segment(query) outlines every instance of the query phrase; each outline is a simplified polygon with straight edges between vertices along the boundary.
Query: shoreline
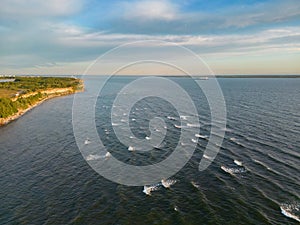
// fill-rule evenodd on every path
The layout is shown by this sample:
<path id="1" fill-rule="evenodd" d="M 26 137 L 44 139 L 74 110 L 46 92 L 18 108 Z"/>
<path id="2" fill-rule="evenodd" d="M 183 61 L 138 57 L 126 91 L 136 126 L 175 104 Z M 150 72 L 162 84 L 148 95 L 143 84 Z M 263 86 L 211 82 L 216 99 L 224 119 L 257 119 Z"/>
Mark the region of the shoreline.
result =
<path id="1" fill-rule="evenodd" d="M 82 87 L 82 89 L 74 91 L 73 92 L 72 88 L 60 88 L 56 90 L 56 92 L 52 90 L 49 90 L 50 95 L 40 100 L 34 104 L 29 106 L 25 109 L 19 109 L 17 113 L 6 118 L 0 118 L 0 127 L 2 127 L 18 119 L 28 112 L 29 111 L 38 106 L 44 102 L 48 100 L 53 98 L 65 96 L 75 94 L 80 92 L 84 92 L 84 87 Z M 45 93 L 47 93 L 47 91 L 42 91 Z M 65 91 L 62 91 L 63 90 Z"/>

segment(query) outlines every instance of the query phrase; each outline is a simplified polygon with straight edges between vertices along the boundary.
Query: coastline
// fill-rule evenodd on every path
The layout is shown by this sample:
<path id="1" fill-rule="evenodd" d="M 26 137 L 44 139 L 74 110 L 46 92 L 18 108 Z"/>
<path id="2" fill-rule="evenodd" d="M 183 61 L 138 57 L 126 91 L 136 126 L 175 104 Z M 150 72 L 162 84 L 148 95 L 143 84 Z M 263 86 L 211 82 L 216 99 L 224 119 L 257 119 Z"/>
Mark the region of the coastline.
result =
<path id="1" fill-rule="evenodd" d="M 17 113 L 6 118 L 0 118 L 0 127 L 4 126 L 15 120 L 16 120 L 25 114 L 29 111 L 46 101 L 50 99 L 63 96 L 70 95 L 80 92 L 82 92 L 84 91 L 84 87 L 83 87 L 79 90 L 74 91 L 72 88 L 61 88 L 42 91 L 42 93 L 48 94 L 50 95 L 40 100 L 34 104 L 29 106 L 25 109 L 19 109 Z M 33 93 L 30 95 L 34 94 L 36 93 Z"/>

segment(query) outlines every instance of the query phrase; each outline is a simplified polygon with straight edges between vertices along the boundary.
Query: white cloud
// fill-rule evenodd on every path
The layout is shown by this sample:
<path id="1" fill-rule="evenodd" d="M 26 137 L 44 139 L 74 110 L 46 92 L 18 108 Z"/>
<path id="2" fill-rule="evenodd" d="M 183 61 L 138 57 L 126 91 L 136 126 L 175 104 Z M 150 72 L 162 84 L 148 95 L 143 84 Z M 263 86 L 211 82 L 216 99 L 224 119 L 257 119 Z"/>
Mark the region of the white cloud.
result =
<path id="1" fill-rule="evenodd" d="M 288 0 L 284 1 L 276 1 L 264 3 L 259 3 L 254 5 L 250 7 L 242 7 L 244 8 L 236 7 L 230 8 L 224 12 L 223 17 L 224 21 L 220 24 L 226 28 L 229 27 L 234 27 L 241 28 L 259 24 L 278 23 L 283 22 L 300 17 L 300 2 L 297 0 Z"/>
<path id="2" fill-rule="evenodd" d="M 227 48 L 224 50 L 242 48 L 255 48 L 257 49 L 264 48 L 269 45 L 281 47 L 287 46 L 291 47 L 296 44 L 288 41 L 300 37 L 300 27 L 288 27 L 273 29 L 269 29 L 259 32 L 251 34 L 234 34 L 212 35 L 158 35 L 136 34 L 128 34 L 101 32 L 88 32 L 75 27 L 70 27 L 66 29 L 57 29 L 56 31 L 59 37 L 58 41 L 66 45 L 70 45 L 76 47 L 92 47 L 109 46 L 114 47 L 118 45 L 141 40 L 157 40 L 176 43 L 177 44 L 199 49 L 203 47 L 209 52 L 215 53 L 219 51 L 223 51 L 223 47 Z"/>
<path id="3" fill-rule="evenodd" d="M 165 20 L 167 21 L 175 19 L 178 14 L 178 6 L 170 1 L 166 0 L 143 0 L 141 1 L 129 2 L 125 2 L 121 4 L 124 10 L 125 11 L 123 15 L 125 19 L 130 19 L 137 20 Z"/>
<path id="4" fill-rule="evenodd" d="M 153 34 L 189 34 L 210 33 L 213 31 L 235 31 L 238 29 L 251 27 L 260 28 L 272 25 L 276 26 L 281 23 L 293 21 L 300 18 L 300 1 L 296 0 L 289 0 L 283 1 L 277 0 L 258 3 L 248 5 L 243 3 L 228 7 L 221 8 L 218 10 L 210 12 L 203 10 L 187 10 L 183 8 L 183 4 L 177 4 L 168 0 L 156 0 L 152 1 L 148 0 L 143 0 L 131 3 L 127 2 L 119 5 L 112 9 L 113 14 L 111 31 L 115 32 Z M 121 7 L 123 11 L 118 11 Z"/>
<path id="5" fill-rule="evenodd" d="M 1 0 L 0 14 L 0 18 L 5 18 L 18 20 L 19 19 L 29 18 L 43 16 L 65 16 L 73 14 L 79 11 L 83 5 L 83 0 L 49 0 L 45 1 L 41 0 Z"/>
<path id="6" fill-rule="evenodd" d="M 67 63 L 79 64 L 85 61 L 91 60 L 112 48 L 125 43 L 143 40 L 158 40 L 171 42 L 188 47 L 197 53 L 211 58 L 249 56 L 255 57 L 261 55 L 273 54 L 274 55 L 299 54 L 300 44 L 300 27 L 288 27 L 276 22 L 291 21 L 300 17 L 300 2 L 289 0 L 282 2 L 252 5 L 244 9 L 224 9 L 218 14 L 214 13 L 206 14 L 200 11 L 195 12 L 185 11 L 170 0 L 146 0 L 130 2 L 124 2 L 117 1 L 118 7 L 114 12 L 106 12 L 111 16 L 106 23 L 110 25 L 103 30 L 97 28 L 93 30 L 76 24 L 76 20 L 72 22 L 72 18 L 68 17 L 68 25 L 64 17 L 71 15 L 81 10 L 84 0 L 54 0 L 50 1 L 34 0 L 0 0 L 0 34 L 0 67 L 5 68 L 32 68 L 36 65 L 43 68 L 56 67 L 60 70 Z M 245 29 L 243 33 L 239 32 L 240 27 L 246 28 L 248 26 L 258 27 L 258 29 L 253 29 L 253 33 Z M 152 46 L 143 46 L 150 53 Z M 210 31 L 220 31 L 224 33 L 214 34 Z M 230 33 L 231 29 L 235 33 Z M 275 27 L 271 29 L 266 27 Z"/>

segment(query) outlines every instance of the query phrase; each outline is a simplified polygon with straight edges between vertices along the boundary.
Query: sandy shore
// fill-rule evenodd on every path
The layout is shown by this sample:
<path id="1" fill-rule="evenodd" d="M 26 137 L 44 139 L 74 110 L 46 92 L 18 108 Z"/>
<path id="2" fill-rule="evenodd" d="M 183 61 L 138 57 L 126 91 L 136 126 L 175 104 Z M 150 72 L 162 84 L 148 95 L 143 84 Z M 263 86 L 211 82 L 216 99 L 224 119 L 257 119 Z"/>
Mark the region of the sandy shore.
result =
<path id="1" fill-rule="evenodd" d="M 42 99 L 41 100 L 25 109 L 20 110 L 15 114 L 6 118 L 0 118 L 0 126 L 3 126 L 19 118 L 27 112 L 39 105 L 43 103 L 43 102 L 52 98 L 69 95 L 84 91 L 84 89 L 74 92 L 72 88 L 62 88 L 58 89 L 54 89 L 43 91 L 40 93 L 48 94 L 48 96 Z M 29 97 L 29 96 L 37 94 L 38 93 L 32 93 L 27 96 L 21 96 L 24 97 Z"/>

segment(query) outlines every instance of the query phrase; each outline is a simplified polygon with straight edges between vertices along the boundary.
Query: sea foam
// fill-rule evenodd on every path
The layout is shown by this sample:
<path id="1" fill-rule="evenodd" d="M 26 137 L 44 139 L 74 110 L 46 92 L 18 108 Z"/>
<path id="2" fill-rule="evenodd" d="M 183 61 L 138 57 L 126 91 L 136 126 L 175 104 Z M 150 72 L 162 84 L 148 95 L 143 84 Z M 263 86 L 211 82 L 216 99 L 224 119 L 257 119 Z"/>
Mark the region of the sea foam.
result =
<path id="1" fill-rule="evenodd" d="M 221 169 L 227 173 L 228 173 L 234 176 L 236 174 L 244 173 L 248 171 L 244 168 L 234 168 L 223 166 L 221 166 Z"/>
<path id="2" fill-rule="evenodd" d="M 195 138 L 196 137 L 203 139 L 207 139 L 209 137 L 207 135 L 195 134 Z"/>
<path id="3" fill-rule="evenodd" d="M 239 166 L 242 166 L 242 162 L 238 160 L 234 160 L 234 163 Z"/>
<path id="4" fill-rule="evenodd" d="M 280 205 L 281 213 L 287 217 L 291 218 L 299 222 L 300 222 L 300 213 L 299 208 L 300 210 L 300 204 L 298 203 L 285 203 Z"/>
<path id="5" fill-rule="evenodd" d="M 146 185 L 144 186 L 143 193 L 145 193 L 147 195 L 151 195 L 151 192 L 159 189 L 160 185 L 161 184 L 156 184 L 154 185 Z"/>
<path id="6" fill-rule="evenodd" d="M 161 182 L 162 186 L 166 188 L 169 188 L 177 182 L 176 180 L 170 180 L 172 179 L 165 180 L 167 179 L 162 179 Z"/>

